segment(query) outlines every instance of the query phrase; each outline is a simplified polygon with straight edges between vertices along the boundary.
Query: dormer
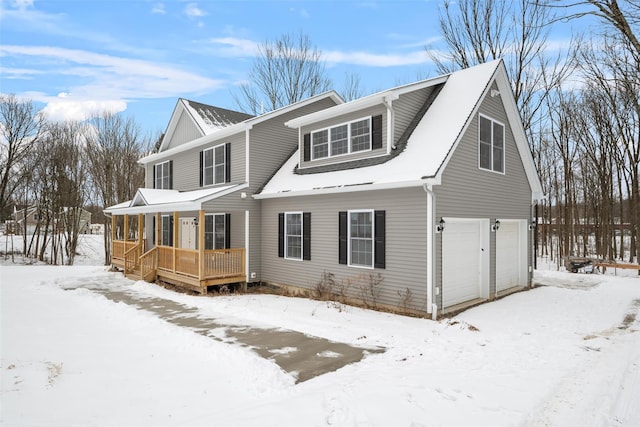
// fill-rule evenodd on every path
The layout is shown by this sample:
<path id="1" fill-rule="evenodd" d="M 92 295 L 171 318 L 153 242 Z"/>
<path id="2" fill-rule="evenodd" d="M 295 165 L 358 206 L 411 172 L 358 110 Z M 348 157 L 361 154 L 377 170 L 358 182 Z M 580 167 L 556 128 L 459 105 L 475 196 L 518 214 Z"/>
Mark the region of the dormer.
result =
<path id="1" fill-rule="evenodd" d="M 358 168 L 383 163 L 394 157 L 404 150 L 408 137 L 434 100 L 447 78 L 441 77 L 398 87 L 288 121 L 286 125 L 299 131 L 299 160 L 296 173 L 305 174 Z"/>

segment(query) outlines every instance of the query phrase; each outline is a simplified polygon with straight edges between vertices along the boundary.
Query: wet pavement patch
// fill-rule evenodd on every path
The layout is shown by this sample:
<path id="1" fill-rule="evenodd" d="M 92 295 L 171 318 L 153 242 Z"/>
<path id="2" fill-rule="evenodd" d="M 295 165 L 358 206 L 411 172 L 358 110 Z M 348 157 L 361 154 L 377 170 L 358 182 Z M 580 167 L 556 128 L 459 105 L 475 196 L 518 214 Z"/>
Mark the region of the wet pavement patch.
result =
<path id="1" fill-rule="evenodd" d="M 153 313 L 163 320 L 218 341 L 248 347 L 262 357 L 274 362 L 283 370 L 294 377 L 297 383 L 337 370 L 349 364 L 359 362 L 369 354 L 380 353 L 386 351 L 380 347 L 370 348 L 356 347 L 348 344 L 336 342 L 290 330 L 261 328 L 251 326 L 222 324 L 215 319 L 200 316 L 197 308 L 170 300 L 156 297 L 147 297 L 121 287 L 110 287 L 108 283 L 84 283 L 75 284 L 61 283 L 62 287 L 67 290 L 82 288 L 89 289 L 102 295 L 114 302 L 127 304 L 138 309 Z"/>

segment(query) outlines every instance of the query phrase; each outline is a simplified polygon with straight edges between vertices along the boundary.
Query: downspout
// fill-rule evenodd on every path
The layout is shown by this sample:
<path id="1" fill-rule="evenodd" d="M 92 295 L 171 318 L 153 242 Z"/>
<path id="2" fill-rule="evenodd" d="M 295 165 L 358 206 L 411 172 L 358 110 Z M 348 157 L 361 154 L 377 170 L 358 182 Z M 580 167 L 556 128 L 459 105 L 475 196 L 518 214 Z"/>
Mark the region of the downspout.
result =
<path id="1" fill-rule="evenodd" d="M 391 150 L 395 150 L 396 146 L 394 138 L 395 116 L 395 112 L 393 108 L 392 103 L 394 100 L 398 99 L 399 95 L 395 94 L 385 96 L 383 101 L 387 111 L 387 154 L 391 154 Z"/>
<path id="2" fill-rule="evenodd" d="M 427 257 L 426 261 L 427 273 L 427 313 L 432 315 L 432 320 L 436 320 L 438 307 L 433 298 L 433 293 L 435 278 L 435 240 L 434 236 L 435 232 L 434 221 L 436 197 L 432 189 L 432 184 L 424 183 L 423 188 L 427 196 L 427 237 L 426 241 Z"/>

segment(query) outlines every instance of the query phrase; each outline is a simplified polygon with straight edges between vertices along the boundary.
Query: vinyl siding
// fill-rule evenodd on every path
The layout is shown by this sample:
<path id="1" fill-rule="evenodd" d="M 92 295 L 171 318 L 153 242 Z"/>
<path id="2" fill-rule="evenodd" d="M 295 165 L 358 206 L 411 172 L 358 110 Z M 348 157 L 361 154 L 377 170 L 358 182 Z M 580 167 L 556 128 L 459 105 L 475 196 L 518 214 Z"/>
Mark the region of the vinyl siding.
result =
<path id="1" fill-rule="evenodd" d="M 313 290 L 323 272 L 333 273 L 337 282 L 351 279 L 357 282 L 348 290 L 351 297 L 359 298 L 360 293 L 359 286 L 368 282 L 356 279 L 366 277 L 371 273 L 380 273 L 383 278 L 379 302 L 393 306 L 399 306 L 401 299 L 399 293 L 410 289 L 413 297 L 410 308 L 426 312 L 426 195 L 421 188 L 375 191 L 262 200 L 262 281 L 299 287 Z M 357 209 L 386 210 L 386 269 L 365 269 L 338 264 L 338 212 Z M 278 257 L 278 213 L 288 211 L 311 212 L 311 261 L 290 260 Z"/>
<path id="2" fill-rule="evenodd" d="M 436 198 L 436 207 L 435 222 L 439 221 L 440 217 L 487 218 L 492 222 L 497 218 L 512 219 L 529 219 L 531 215 L 531 191 L 514 137 L 500 98 L 487 96 L 480 105 L 479 112 L 505 125 L 505 173 L 501 174 L 480 169 L 478 165 L 478 112 L 471 118 L 470 123 L 442 175 L 442 185 L 434 187 Z M 490 296 L 495 293 L 495 232 L 490 234 Z M 442 269 L 441 257 L 436 256 L 436 286 L 440 286 Z M 436 239 L 436 253 L 441 254 L 441 234 Z M 441 295 L 437 295 L 438 306 L 442 306 Z M 464 260 L 460 260 L 460 267 L 464 269 Z M 532 233 L 528 233 L 529 239 Z"/>
<path id="3" fill-rule="evenodd" d="M 387 119 L 386 108 L 382 105 L 380 105 L 336 117 L 332 119 L 319 122 L 301 128 L 301 139 L 304 134 L 353 121 L 378 115 L 382 115 L 382 148 L 380 149 L 363 151 L 354 153 L 304 162 L 304 144 L 301 144 L 300 163 L 300 168 L 319 166 L 323 165 L 355 160 L 374 156 L 385 155 L 387 152 L 387 137 L 386 133 Z"/>
<path id="4" fill-rule="evenodd" d="M 298 130 L 284 126 L 284 123 L 295 118 L 328 108 L 337 104 L 330 98 L 324 98 L 313 103 L 281 115 L 271 120 L 260 123 L 254 126 L 250 133 L 251 144 L 250 163 L 250 191 L 255 192 L 262 188 L 278 169 L 298 147 Z"/>
<path id="5" fill-rule="evenodd" d="M 403 94 L 396 100 L 392 104 L 394 111 L 394 139 L 396 143 L 425 102 L 432 90 L 432 88 L 426 88 L 424 89 Z M 383 129 L 383 133 L 387 132 Z"/>
<path id="6" fill-rule="evenodd" d="M 202 132 L 194 122 L 187 112 L 182 110 L 171 139 L 168 144 L 167 149 L 176 147 L 182 144 L 198 138 L 204 136 Z"/>

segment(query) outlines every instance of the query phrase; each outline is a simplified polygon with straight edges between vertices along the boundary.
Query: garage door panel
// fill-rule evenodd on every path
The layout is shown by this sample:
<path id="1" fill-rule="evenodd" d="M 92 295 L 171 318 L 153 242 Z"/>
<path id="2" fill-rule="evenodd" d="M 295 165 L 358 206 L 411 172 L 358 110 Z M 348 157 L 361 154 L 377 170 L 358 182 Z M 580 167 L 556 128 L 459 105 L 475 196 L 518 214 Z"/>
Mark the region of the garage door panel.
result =
<path id="1" fill-rule="evenodd" d="M 447 307 L 480 297 L 481 254 L 481 223 L 477 221 L 454 222 L 448 221 L 442 235 L 442 282 L 443 306 Z"/>
<path id="2" fill-rule="evenodd" d="M 496 290 L 497 292 L 521 285 L 520 274 L 522 267 L 522 262 L 526 262 L 526 258 L 522 255 L 522 246 L 520 226 L 519 222 L 503 222 L 496 234 Z"/>

